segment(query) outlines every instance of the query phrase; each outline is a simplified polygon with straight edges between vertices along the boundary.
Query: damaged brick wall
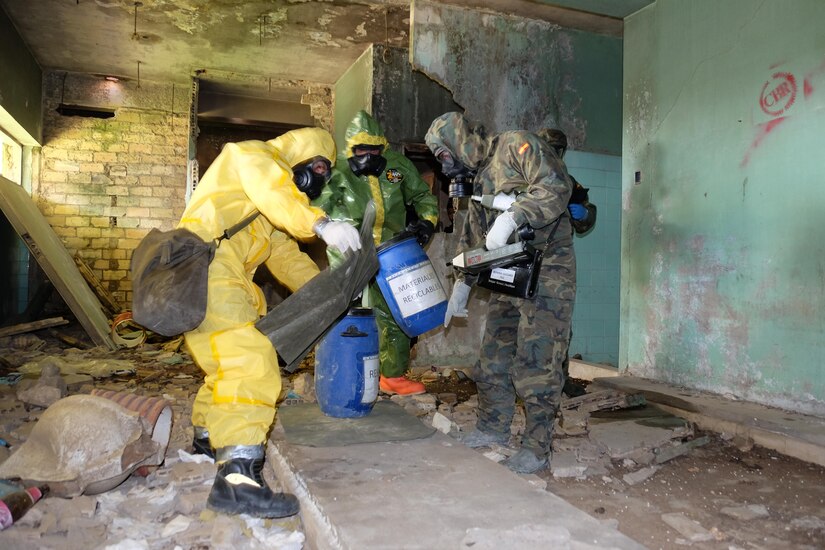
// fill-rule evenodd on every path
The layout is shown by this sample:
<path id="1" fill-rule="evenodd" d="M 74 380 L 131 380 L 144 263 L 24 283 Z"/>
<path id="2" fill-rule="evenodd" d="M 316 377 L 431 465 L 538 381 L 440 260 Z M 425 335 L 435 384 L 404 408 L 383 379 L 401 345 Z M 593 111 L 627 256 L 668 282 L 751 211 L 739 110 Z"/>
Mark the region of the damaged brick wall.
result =
<path id="1" fill-rule="evenodd" d="M 80 255 L 107 289 L 124 305 L 131 302 L 131 283 L 128 272 L 131 253 L 141 239 L 151 228 L 170 229 L 175 225 L 184 208 L 188 130 L 188 95 L 181 85 L 126 82 L 110 82 L 95 76 L 53 72 L 44 76 L 44 138 L 40 158 L 40 179 L 33 186 L 33 196 L 41 210 L 70 253 Z M 86 116 L 63 116 L 56 111 L 60 104 L 113 111 L 114 116 L 105 119 Z"/>

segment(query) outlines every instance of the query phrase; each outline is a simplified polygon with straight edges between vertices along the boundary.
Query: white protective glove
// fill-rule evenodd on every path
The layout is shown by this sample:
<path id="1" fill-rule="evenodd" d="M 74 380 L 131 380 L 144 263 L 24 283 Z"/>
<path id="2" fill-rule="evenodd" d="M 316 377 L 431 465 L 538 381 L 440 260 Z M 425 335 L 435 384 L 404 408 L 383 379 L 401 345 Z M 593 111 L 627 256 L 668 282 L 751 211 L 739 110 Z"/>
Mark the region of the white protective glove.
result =
<path id="1" fill-rule="evenodd" d="M 361 247 L 360 236 L 358 231 L 350 224 L 342 221 L 331 221 L 326 219 L 317 223 L 315 229 L 316 234 L 328 245 L 338 249 L 341 253 L 345 253 L 349 250 L 358 251 Z"/>
<path id="2" fill-rule="evenodd" d="M 465 318 L 468 316 L 467 305 L 470 291 L 472 287 L 466 284 L 462 281 L 456 281 L 448 303 L 444 321 L 444 327 L 447 328 L 453 316 Z"/>
<path id="3" fill-rule="evenodd" d="M 472 200 L 481 203 L 482 206 L 486 208 L 501 211 L 507 211 L 516 200 L 516 196 L 515 192 L 508 194 L 502 192 L 495 195 L 490 195 L 472 196 Z"/>
<path id="4" fill-rule="evenodd" d="M 513 218 L 512 212 L 506 211 L 499 215 L 490 229 L 487 234 L 486 241 L 486 249 L 491 250 L 505 246 L 511 234 L 517 229 L 517 225 Z"/>

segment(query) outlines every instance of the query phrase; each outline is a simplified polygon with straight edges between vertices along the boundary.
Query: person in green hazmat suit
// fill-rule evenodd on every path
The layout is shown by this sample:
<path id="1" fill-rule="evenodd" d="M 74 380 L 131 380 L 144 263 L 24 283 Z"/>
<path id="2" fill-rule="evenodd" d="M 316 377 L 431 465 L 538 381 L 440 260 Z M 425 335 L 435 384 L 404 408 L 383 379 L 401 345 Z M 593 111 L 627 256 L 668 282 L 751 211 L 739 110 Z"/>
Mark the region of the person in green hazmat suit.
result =
<path id="1" fill-rule="evenodd" d="M 331 219 L 347 221 L 360 228 L 365 207 L 370 199 L 376 204 L 376 217 L 372 230 L 376 246 L 394 237 L 406 229 L 415 234 L 421 246 L 427 243 L 433 234 L 438 213 L 437 200 L 421 177 L 412 162 L 403 155 L 390 149 L 379 124 L 366 111 L 358 111 L 345 131 L 346 147 L 341 152 L 330 182 L 312 203 L 327 212 Z M 369 306 L 375 311 L 379 334 L 380 389 L 386 393 L 408 395 L 425 393 L 424 385 L 405 376 L 410 360 L 410 339 L 397 324 L 377 284 L 373 282 L 367 289 Z M 331 265 L 336 265 L 342 257 L 338 251 L 328 248 L 328 255 Z M 406 225 L 407 206 L 414 208 L 418 218 L 416 222 Z"/>
<path id="2" fill-rule="evenodd" d="M 318 268 L 307 255 L 301 252 L 295 239 L 310 239 L 317 236 L 342 252 L 360 249 L 359 233 L 348 223 L 331 221 L 322 210 L 309 204 L 310 198 L 316 197 L 329 179 L 335 156 L 335 145 L 330 133 L 320 128 L 300 128 L 269 141 L 248 141 L 227 144 L 202 177 L 177 227 L 189 229 L 208 242 L 256 211 L 260 213 L 252 222 L 230 238 L 222 240 L 208 269 L 207 305 L 205 318 L 197 328 L 185 334 L 186 347 L 206 377 L 195 399 L 192 414 L 195 451 L 213 456 L 220 467 L 206 503 L 209 508 L 224 513 L 243 513 L 266 518 L 291 516 L 298 512 L 298 502 L 294 495 L 273 492 L 262 479 L 265 442 L 276 413 L 276 402 L 282 389 L 276 351 L 268 339 L 253 323 L 266 312 L 266 301 L 260 288 L 252 280 L 257 267 L 264 263 L 276 278 L 294 291 L 318 274 Z"/>

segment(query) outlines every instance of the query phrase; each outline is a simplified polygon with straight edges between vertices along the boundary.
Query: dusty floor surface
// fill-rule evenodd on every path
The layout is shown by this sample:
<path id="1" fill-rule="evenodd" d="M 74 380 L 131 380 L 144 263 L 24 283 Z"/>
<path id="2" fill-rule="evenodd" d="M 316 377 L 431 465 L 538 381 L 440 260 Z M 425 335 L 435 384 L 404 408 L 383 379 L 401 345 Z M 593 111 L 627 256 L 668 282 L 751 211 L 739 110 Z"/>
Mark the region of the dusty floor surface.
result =
<path id="1" fill-rule="evenodd" d="M 177 450 L 191 450 L 191 400 L 200 383 L 200 373 L 183 350 L 164 350 L 161 342 L 115 353 L 72 350 L 48 334 L 35 334 L 0 341 L 0 377 L 36 357 L 80 354 L 91 358 L 99 355 L 132 361 L 135 371 L 98 378 L 71 386 L 69 394 L 86 393 L 96 388 L 163 396 L 173 401 L 174 425 L 165 466 L 146 479 L 133 475 L 120 487 L 97 497 L 79 497 L 76 502 L 44 499 L 18 524 L 0 533 L 0 548 L 268 548 L 301 548 L 303 533 L 299 518 L 277 522 L 252 523 L 227 519 L 205 510 L 203 505 L 214 474 L 214 466 L 181 464 Z M 825 469 L 715 434 L 710 434 L 711 443 L 665 463 L 648 479 L 631 485 L 623 481 L 623 475 L 639 468 L 615 460 L 605 472 L 585 478 L 555 478 L 549 469 L 539 474 L 549 490 L 595 517 L 617 526 L 620 531 L 650 548 L 770 549 L 775 548 L 825 548 Z M 2 383 L 0 390 L 2 436 L 13 446 L 22 443 L 43 410 L 15 403 L 15 386 Z M 439 408 L 449 399 L 451 407 L 474 397 L 474 384 L 457 370 L 445 376 L 433 369 L 422 377 L 431 395 L 436 395 Z M 299 399 L 295 376 L 285 380 L 285 398 Z M 611 415 L 634 414 L 628 411 L 596 414 L 609 420 Z M 0 463 L 8 454 L 8 449 L 0 449 Z M 299 371 L 305 377 L 310 368 Z"/>
<path id="2" fill-rule="evenodd" d="M 825 469 L 758 447 L 743 451 L 714 435 L 708 445 L 667 463 L 647 481 L 631 486 L 620 481 L 624 468 L 619 464 L 608 476 L 584 479 L 554 479 L 551 475 L 541 474 L 548 482 L 547 489 L 596 518 L 616 520 L 619 531 L 650 548 L 679 548 L 687 545 L 699 548 L 728 549 L 825 548 Z M 666 514 L 679 514 L 696 522 L 709 533 L 708 540 L 691 541 L 663 520 Z M 750 505 L 764 506 L 746 512 L 741 508 Z"/>

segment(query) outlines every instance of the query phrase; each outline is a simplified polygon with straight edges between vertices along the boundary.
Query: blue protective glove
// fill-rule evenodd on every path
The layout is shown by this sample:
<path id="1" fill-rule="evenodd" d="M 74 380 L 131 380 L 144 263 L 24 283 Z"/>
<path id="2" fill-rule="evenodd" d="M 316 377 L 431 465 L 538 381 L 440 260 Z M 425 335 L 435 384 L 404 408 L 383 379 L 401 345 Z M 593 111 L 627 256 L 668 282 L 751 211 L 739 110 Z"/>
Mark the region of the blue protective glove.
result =
<path id="1" fill-rule="evenodd" d="M 586 218 L 588 213 L 587 209 L 584 205 L 580 204 L 569 204 L 568 209 L 573 220 L 579 221 Z"/>

